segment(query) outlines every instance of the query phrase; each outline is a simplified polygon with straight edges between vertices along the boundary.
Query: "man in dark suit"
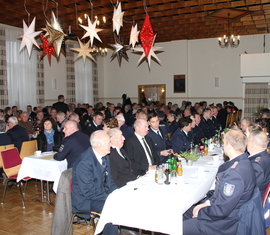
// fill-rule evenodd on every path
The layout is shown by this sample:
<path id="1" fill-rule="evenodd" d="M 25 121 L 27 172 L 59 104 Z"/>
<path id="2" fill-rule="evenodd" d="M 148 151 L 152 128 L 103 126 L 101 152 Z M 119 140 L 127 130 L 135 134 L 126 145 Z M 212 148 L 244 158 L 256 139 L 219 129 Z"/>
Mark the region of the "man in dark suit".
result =
<path id="1" fill-rule="evenodd" d="M 125 124 L 125 119 L 123 115 L 117 115 L 116 118 L 118 121 L 118 126 L 122 132 L 122 133 L 125 138 L 126 139 L 133 135 L 134 133 L 134 132 L 133 128 Z"/>
<path id="2" fill-rule="evenodd" d="M 26 129 L 18 125 L 18 119 L 14 116 L 10 117 L 9 116 L 8 123 L 8 128 L 9 128 L 7 132 L 6 132 L 10 137 L 12 141 L 12 143 L 18 150 L 20 153 L 22 143 L 25 141 L 29 141 L 29 137 Z"/>
<path id="3" fill-rule="evenodd" d="M 63 131 L 65 133 L 65 137 L 62 141 L 59 151 L 54 155 L 54 159 L 60 161 L 67 159 L 68 164 L 68 168 L 72 168 L 75 161 L 81 153 L 85 151 L 90 145 L 89 141 L 89 137 L 85 134 L 79 131 L 77 122 L 70 120 L 65 123 Z"/>
<path id="4" fill-rule="evenodd" d="M 159 164 L 159 158 L 155 150 L 153 142 L 151 138 L 147 136 L 148 132 L 148 124 L 146 120 L 142 119 L 137 119 L 134 124 L 135 133 L 132 136 L 125 140 L 124 148 L 131 162 L 134 175 L 137 177 L 137 176 L 144 175 L 148 170 L 155 169 L 157 164 L 158 166 Z"/>
<path id="5" fill-rule="evenodd" d="M 84 133 L 88 135 L 90 137 L 92 133 L 98 130 L 102 130 L 102 128 L 103 114 L 100 112 L 95 112 L 94 117 L 93 115 L 93 120 L 90 121 L 88 125 L 87 125 L 85 130 Z"/>
<path id="6" fill-rule="evenodd" d="M 89 124 L 89 123 L 92 119 L 94 113 L 92 105 L 91 107 L 90 105 L 87 109 L 87 115 L 86 113 L 83 117 L 83 121 L 85 125 Z"/>
<path id="7" fill-rule="evenodd" d="M 178 153 L 187 151 L 190 147 L 191 142 L 188 134 L 191 130 L 192 126 L 191 127 L 192 121 L 189 117 L 184 117 L 179 120 L 179 127 L 173 134 L 171 138 L 172 146 L 174 153 Z"/>
<path id="8" fill-rule="evenodd" d="M 91 146 L 78 157 L 73 166 L 72 179 L 72 213 L 78 212 L 89 213 L 90 211 L 94 211 L 98 213 L 101 213 L 105 202 L 109 194 L 114 191 L 117 187 L 113 180 L 111 176 L 110 169 L 110 164 L 109 157 L 107 156 L 110 152 L 110 138 L 105 131 L 100 130 L 93 133 L 90 139 Z M 104 227 L 103 234 L 118 234 L 118 227 L 111 224 L 108 224 Z"/>
<path id="9" fill-rule="evenodd" d="M 127 182 L 132 181 L 136 179 L 136 177 L 133 173 L 133 172 L 130 160 L 128 159 L 127 154 L 124 149 L 122 149 L 124 142 L 125 139 L 121 131 L 117 128 L 113 128 L 108 131 L 108 135 L 110 136 L 111 144 L 111 149 L 109 157 L 110 161 L 110 165 L 111 173 L 113 179 L 116 185 L 119 187 L 125 186 Z"/>
<path id="10" fill-rule="evenodd" d="M 237 234 L 237 231 L 239 223 L 238 212 L 242 205 L 243 205 L 251 199 L 256 185 L 256 180 L 253 168 L 245 153 L 246 147 L 246 137 L 241 130 L 230 130 L 224 137 L 224 152 L 231 160 L 222 164 L 219 168 L 216 177 L 216 184 L 214 193 L 207 197 L 205 202 L 189 209 L 182 217 L 186 219 L 183 223 L 183 235 L 208 234 Z M 259 198 L 258 203 L 261 203 Z"/>
<path id="11" fill-rule="evenodd" d="M 225 108 L 224 109 L 221 103 L 219 103 L 215 106 L 217 106 L 218 113 L 217 115 L 217 119 L 220 121 L 222 129 L 224 129 L 226 126 L 227 112 Z"/>
<path id="12" fill-rule="evenodd" d="M 109 119 L 115 116 L 114 114 L 115 106 L 114 104 L 110 103 L 107 110 L 105 112 L 105 120 Z"/>
<path id="13" fill-rule="evenodd" d="M 158 115 L 155 113 L 150 113 L 148 116 L 148 123 L 150 127 L 147 136 L 149 136 L 152 140 L 154 144 L 155 149 L 160 159 L 160 164 L 165 163 L 167 160 L 169 155 L 173 153 L 173 151 L 171 148 L 171 143 L 168 136 L 167 132 L 167 128 L 163 125 L 164 126 L 159 126 L 160 121 Z"/>
<path id="14" fill-rule="evenodd" d="M 268 184 L 270 181 L 270 156 L 267 152 L 268 137 L 267 136 L 264 132 L 260 130 L 256 130 L 251 132 L 248 138 L 248 142 L 247 149 L 249 153 L 250 154 L 249 159 L 251 162 L 255 171 L 257 186 L 259 188 L 262 198 L 263 198 L 264 193 Z"/>
<path id="15" fill-rule="evenodd" d="M 10 136 L 6 133 L 5 134 L 6 126 L 6 122 L 2 120 L 0 120 L 0 146 L 12 144 L 12 140 Z"/>
<path id="16" fill-rule="evenodd" d="M 199 125 L 201 129 L 202 129 L 204 133 L 204 137 L 206 137 L 208 139 L 212 138 L 214 134 L 213 131 L 214 131 L 210 125 L 208 121 L 210 119 L 211 115 L 211 109 L 209 108 L 205 108 L 203 112 L 203 116 L 201 117 L 201 121 Z"/>
<path id="17" fill-rule="evenodd" d="M 66 114 L 66 113 L 69 109 L 68 105 L 65 103 L 64 102 L 65 100 L 63 95 L 59 95 L 58 98 L 58 102 L 54 103 L 52 107 L 52 109 L 56 109 L 58 113 L 59 111 L 60 113 L 60 111 Z"/>
<path id="18" fill-rule="evenodd" d="M 194 120 L 195 124 L 195 125 L 192 129 L 190 133 L 191 138 L 190 136 L 191 141 L 195 144 L 193 145 L 198 145 L 201 141 L 202 138 L 204 138 L 204 134 L 202 129 L 201 129 L 199 125 L 201 120 L 201 119 L 200 115 L 196 113 L 196 114 L 191 115 L 191 119 Z"/>

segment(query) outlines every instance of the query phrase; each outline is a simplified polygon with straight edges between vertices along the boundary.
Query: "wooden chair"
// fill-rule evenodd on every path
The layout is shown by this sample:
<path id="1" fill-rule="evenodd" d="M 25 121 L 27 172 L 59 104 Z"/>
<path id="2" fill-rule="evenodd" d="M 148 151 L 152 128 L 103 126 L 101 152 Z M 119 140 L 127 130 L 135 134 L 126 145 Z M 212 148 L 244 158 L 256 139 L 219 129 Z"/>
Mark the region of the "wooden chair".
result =
<path id="1" fill-rule="evenodd" d="M 20 152 L 20 156 L 23 161 L 23 159 L 24 157 L 34 155 L 37 150 L 38 150 L 37 145 L 37 140 L 34 140 L 30 141 L 26 141 L 22 143 L 21 151 Z"/>
<path id="2" fill-rule="evenodd" d="M 18 173 L 20 168 L 21 164 L 22 161 L 18 152 L 17 148 L 10 148 L 12 149 L 5 150 L 1 152 L 2 159 L 3 163 L 3 169 L 6 177 L 4 177 L 4 182 L 5 186 L 2 198 L 1 205 L 2 203 L 3 205 L 7 187 L 9 181 L 15 181 L 16 183 Z M 17 185 L 18 185 L 22 201 L 23 207 L 24 208 L 25 208 L 23 195 L 22 193 L 21 186 L 21 182 L 18 182 Z M 22 180 L 26 180 L 31 179 L 28 177 L 26 177 Z"/>
<path id="3" fill-rule="evenodd" d="M 0 146 L 0 168 L 4 167 L 3 166 L 3 165 L 1 154 L 2 150 L 3 151 L 14 147 L 14 144 L 9 144 L 11 145 L 6 145 Z"/>
<path id="4" fill-rule="evenodd" d="M 233 113 L 229 113 L 228 115 L 227 113 L 226 123 L 226 127 L 229 127 L 230 125 Z"/>
<path id="5" fill-rule="evenodd" d="M 237 120 L 239 122 L 241 120 L 242 116 L 242 109 L 239 109 L 237 112 L 236 122 Z"/>

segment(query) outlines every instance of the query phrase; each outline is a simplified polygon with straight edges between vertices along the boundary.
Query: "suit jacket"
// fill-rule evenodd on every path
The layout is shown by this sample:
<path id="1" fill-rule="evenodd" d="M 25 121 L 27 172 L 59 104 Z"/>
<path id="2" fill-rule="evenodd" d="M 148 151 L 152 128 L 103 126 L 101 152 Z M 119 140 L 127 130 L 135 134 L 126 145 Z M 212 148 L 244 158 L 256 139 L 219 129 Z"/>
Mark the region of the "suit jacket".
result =
<path id="1" fill-rule="evenodd" d="M 220 109 L 218 112 L 217 118 L 220 122 L 223 130 L 226 126 L 227 112 L 225 109 Z"/>
<path id="2" fill-rule="evenodd" d="M 104 157 L 107 166 L 103 167 L 98 161 L 93 151 L 92 147 L 90 147 L 81 154 L 75 162 L 73 166 L 72 183 L 72 212 L 80 212 L 89 213 L 91 210 L 91 204 L 95 201 L 103 201 L 104 203 L 108 195 L 117 188 L 111 176 L 110 169 L 110 162 L 108 156 Z"/>
<path id="3" fill-rule="evenodd" d="M 255 172 L 256 177 L 257 187 L 259 188 L 262 199 L 268 183 L 270 182 L 270 156 L 267 152 L 266 150 L 249 157 L 249 159 L 251 162 Z"/>
<path id="4" fill-rule="evenodd" d="M 121 129 L 123 135 L 125 138 L 126 139 L 134 134 L 134 132 L 133 128 L 129 126 L 124 123 L 120 128 L 120 131 Z"/>
<path id="5" fill-rule="evenodd" d="M 113 117 L 114 117 L 114 113 L 111 113 L 111 112 L 108 108 L 105 112 L 105 120 L 109 119 Z"/>
<path id="6" fill-rule="evenodd" d="M 133 170 L 134 175 L 136 176 L 140 175 L 144 175 L 148 169 L 149 165 L 146 154 L 143 147 L 135 134 L 125 140 L 124 148 L 131 162 Z M 147 136 L 144 137 L 151 151 L 153 159 L 153 165 L 159 165 L 159 158 L 155 150 L 153 142 L 151 138 Z"/>
<path id="7" fill-rule="evenodd" d="M 159 157 L 160 161 L 160 164 L 164 163 L 167 161 L 168 157 L 167 157 L 160 155 L 160 152 L 164 150 L 170 149 L 171 147 L 171 142 L 169 139 L 166 128 L 164 125 L 163 127 L 159 127 L 159 132 L 161 133 L 162 137 L 155 132 L 150 128 L 149 127 L 149 131 L 147 135 L 148 136 L 151 138 L 154 144 L 154 147 L 156 152 Z"/>
<path id="8" fill-rule="evenodd" d="M 204 138 L 204 134 L 202 129 L 201 129 L 199 125 L 195 125 L 194 129 L 193 127 L 190 133 L 191 137 L 191 139 L 195 145 L 198 145 L 201 141 L 202 138 Z"/>
<path id="9" fill-rule="evenodd" d="M 96 126 L 93 122 L 93 120 L 91 120 L 88 125 L 87 125 L 85 130 L 84 133 L 88 135 L 90 137 L 93 132 L 98 130 L 102 130 L 102 127 L 100 126 Z"/>
<path id="10" fill-rule="evenodd" d="M 115 183 L 118 187 L 122 187 L 122 186 L 126 185 L 127 182 L 132 181 L 136 179 L 136 177 L 133 173 L 132 167 L 129 158 L 127 158 L 127 154 L 124 149 L 121 149 L 122 154 L 125 156 L 125 160 L 122 156 L 120 156 L 118 152 L 115 148 L 111 148 L 110 154 L 109 157 L 110 161 L 110 165 L 111 175 Z"/>
<path id="11" fill-rule="evenodd" d="M 184 131 L 179 128 L 173 134 L 171 138 L 172 146 L 174 153 L 186 152 L 185 151 L 191 148 L 190 147 L 191 142 L 189 138 L 185 133 Z"/>
<path id="12" fill-rule="evenodd" d="M 26 129 L 18 125 L 15 125 L 14 127 L 10 129 L 6 132 L 10 137 L 12 139 L 12 143 L 18 150 L 18 152 L 20 152 L 21 146 L 23 141 L 29 141 L 29 137 Z"/>
<path id="13" fill-rule="evenodd" d="M 178 121 L 177 123 L 174 119 L 174 121 L 170 123 L 167 127 L 167 132 L 170 133 L 174 133 L 179 127 Z"/>
<path id="14" fill-rule="evenodd" d="M 202 117 L 199 126 L 203 131 L 204 133 L 204 137 L 207 139 L 213 138 L 211 137 L 213 136 L 212 129 L 206 119 Z"/>
<path id="15" fill-rule="evenodd" d="M 77 131 L 75 132 L 69 136 L 63 139 L 60 147 L 59 152 L 54 155 L 54 159 L 60 161 L 67 159 L 68 164 L 68 168 L 72 168 L 75 161 L 81 153 L 85 151 L 90 146 L 89 137 L 79 131 Z"/>
<path id="16" fill-rule="evenodd" d="M 28 134 L 32 134 L 33 132 L 33 122 L 32 121 L 28 121 L 27 124 L 21 120 L 18 122 L 19 125 L 23 127 L 27 130 Z"/>
<path id="17" fill-rule="evenodd" d="M 60 111 L 66 113 L 67 110 L 69 110 L 69 108 L 67 104 L 63 102 L 59 101 L 55 103 L 54 103 L 52 107 L 52 109 L 56 109 L 58 113 Z"/>
<path id="18" fill-rule="evenodd" d="M 0 133 L 0 146 L 12 144 L 12 140 L 10 136 L 6 133 L 2 132 L 4 133 Z"/>

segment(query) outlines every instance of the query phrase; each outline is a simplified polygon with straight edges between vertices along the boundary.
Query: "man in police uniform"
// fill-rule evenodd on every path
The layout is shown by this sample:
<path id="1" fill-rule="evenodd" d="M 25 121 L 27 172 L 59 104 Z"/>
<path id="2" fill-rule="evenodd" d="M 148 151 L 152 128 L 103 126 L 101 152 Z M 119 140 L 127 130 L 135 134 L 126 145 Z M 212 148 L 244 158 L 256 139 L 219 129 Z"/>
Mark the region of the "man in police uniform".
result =
<path id="1" fill-rule="evenodd" d="M 254 168 L 256 177 L 257 185 L 260 191 L 262 198 L 263 198 L 264 193 L 267 186 L 270 181 L 270 156 L 267 152 L 268 137 L 267 136 L 264 132 L 260 130 L 255 130 L 257 131 L 252 131 L 248 138 L 248 142 L 247 149 L 250 154 L 249 159 L 251 162 Z"/>
<path id="2" fill-rule="evenodd" d="M 216 185 L 214 193 L 203 203 L 196 206 L 184 214 L 184 219 L 188 219 L 183 222 L 183 235 L 212 234 L 225 234 L 236 234 L 239 222 L 237 218 L 237 214 L 241 206 L 249 200 L 253 196 L 253 192 L 256 185 L 256 180 L 253 168 L 245 153 L 246 145 L 246 137 L 241 130 L 231 130 L 224 136 L 224 152 L 231 160 L 222 164 L 219 168 L 216 177 Z"/>
<path id="3" fill-rule="evenodd" d="M 89 137 L 85 134 L 81 133 L 78 128 L 77 122 L 70 120 L 65 123 L 63 131 L 65 134 L 64 140 L 63 138 L 59 151 L 59 152 L 54 155 L 54 159 L 60 161 L 67 159 L 68 164 L 68 168 L 74 167 L 73 166 L 73 164 L 79 155 L 83 152 L 88 148 L 90 147 Z"/>

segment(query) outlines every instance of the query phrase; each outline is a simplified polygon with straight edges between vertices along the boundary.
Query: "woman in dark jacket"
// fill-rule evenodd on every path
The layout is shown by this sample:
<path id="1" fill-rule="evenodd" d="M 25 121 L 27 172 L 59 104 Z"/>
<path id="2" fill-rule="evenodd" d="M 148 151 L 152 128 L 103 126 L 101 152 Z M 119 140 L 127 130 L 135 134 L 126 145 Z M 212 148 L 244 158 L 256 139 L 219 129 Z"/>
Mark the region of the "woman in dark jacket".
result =
<path id="1" fill-rule="evenodd" d="M 42 121 L 40 126 L 41 128 L 41 130 L 38 136 L 37 135 L 38 149 L 39 150 L 43 151 L 41 152 L 52 151 L 57 151 L 59 148 L 61 144 L 61 134 L 57 129 L 57 125 L 53 117 L 44 117 Z"/>

